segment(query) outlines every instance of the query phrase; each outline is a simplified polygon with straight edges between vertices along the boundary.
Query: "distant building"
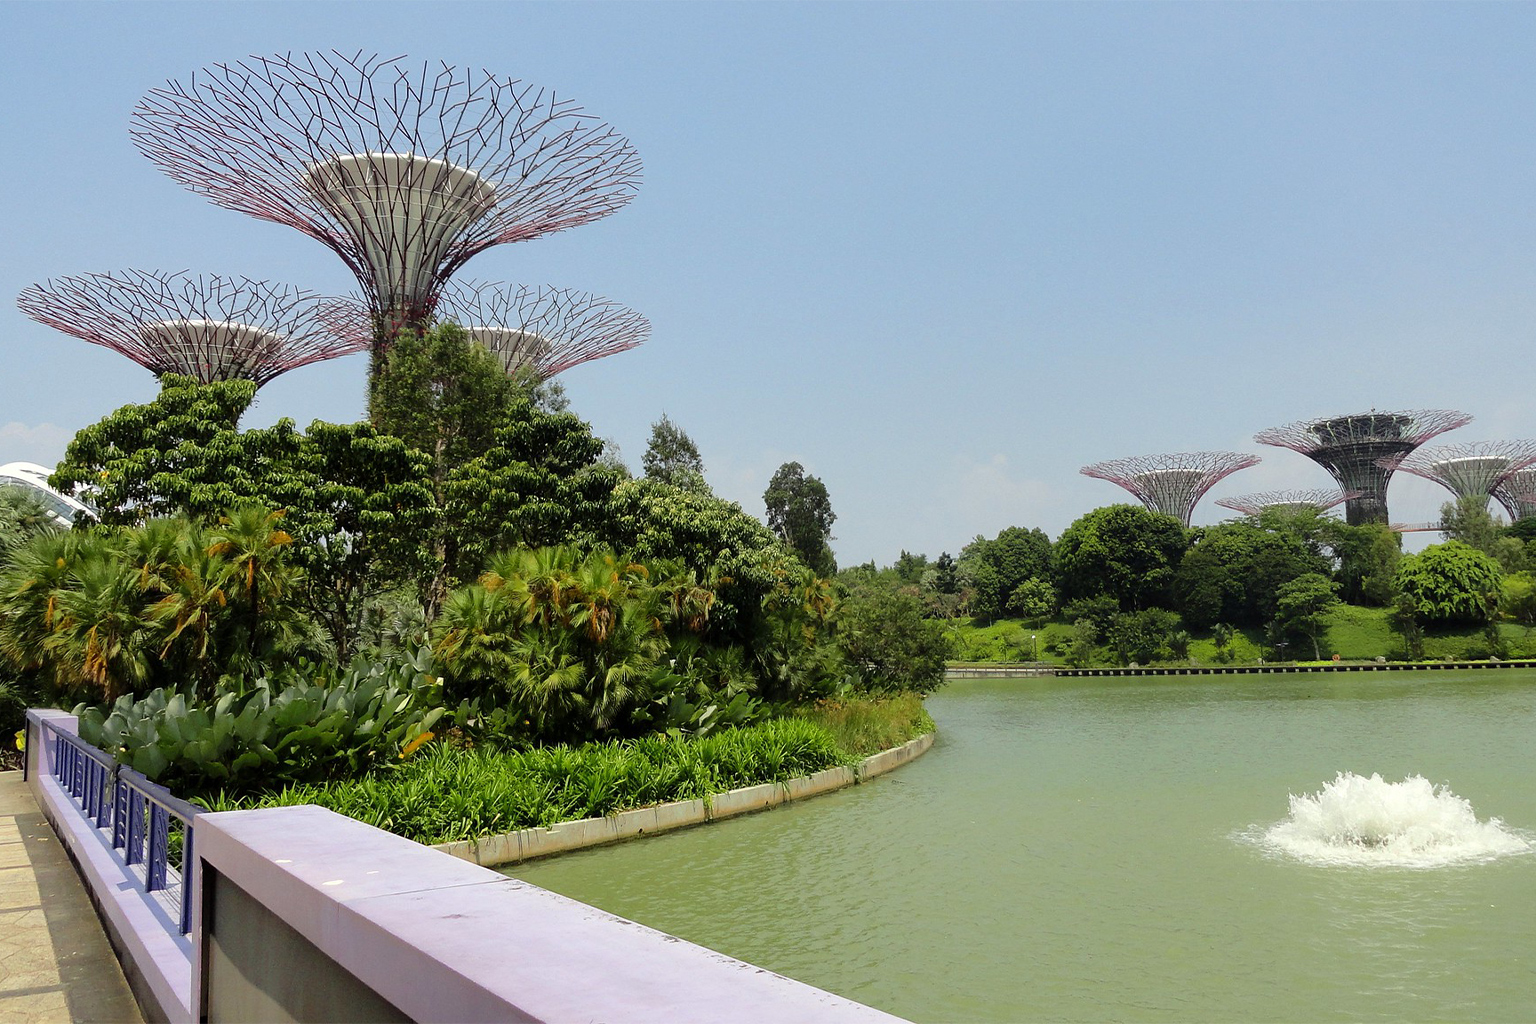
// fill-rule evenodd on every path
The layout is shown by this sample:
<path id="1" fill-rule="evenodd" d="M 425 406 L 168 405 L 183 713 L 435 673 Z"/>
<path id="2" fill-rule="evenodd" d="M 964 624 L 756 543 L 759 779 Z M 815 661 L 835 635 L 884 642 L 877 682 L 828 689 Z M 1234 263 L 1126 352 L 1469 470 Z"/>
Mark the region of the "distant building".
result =
<path id="1" fill-rule="evenodd" d="M 93 519 L 95 514 L 84 504 L 57 491 L 47 483 L 51 472 L 43 466 L 25 462 L 14 462 L 0 466 L 0 487 L 13 486 L 24 489 L 43 504 L 49 514 L 59 525 L 68 528 L 80 514 Z"/>

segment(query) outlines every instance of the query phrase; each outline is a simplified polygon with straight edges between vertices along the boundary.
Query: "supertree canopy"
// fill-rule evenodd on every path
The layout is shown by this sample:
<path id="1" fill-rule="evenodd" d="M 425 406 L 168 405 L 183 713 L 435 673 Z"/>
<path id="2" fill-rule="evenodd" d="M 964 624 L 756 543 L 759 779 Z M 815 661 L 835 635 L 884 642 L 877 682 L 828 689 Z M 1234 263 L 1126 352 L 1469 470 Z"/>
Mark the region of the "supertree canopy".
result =
<path id="1" fill-rule="evenodd" d="M 1196 505 L 1209 489 L 1228 475 L 1258 463 L 1259 457 L 1235 452 L 1196 452 L 1116 459 L 1081 468 L 1083 474 L 1115 483 L 1131 492 L 1151 510 L 1174 516 L 1187 528 Z"/>
<path id="2" fill-rule="evenodd" d="M 1402 457 L 1387 460 L 1393 469 L 1400 469 L 1440 484 L 1458 498 L 1498 496 L 1500 486 L 1509 476 L 1536 464 L 1536 440 L 1478 442 L 1419 450 Z M 1518 511 L 1505 505 L 1512 517 L 1518 517 Z"/>
<path id="3" fill-rule="evenodd" d="M 1448 410 L 1424 410 L 1393 412 L 1371 412 L 1299 421 L 1255 434 L 1257 442 L 1291 449 L 1309 457 L 1328 471 L 1344 490 L 1358 492 L 1358 496 L 1345 500 L 1346 520 L 1353 525 L 1365 523 L 1388 523 L 1386 491 L 1393 469 L 1384 462 L 1408 454 L 1437 435 L 1470 422 L 1471 415 Z"/>
<path id="4" fill-rule="evenodd" d="M 1525 468 L 1508 474 L 1493 490 L 1493 495 L 1508 512 L 1512 521 L 1521 519 L 1528 516 L 1536 516 L 1536 468 Z"/>
<path id="5" fill-rule="evenodd" d="M 648 338 L 651 324 L 645 317 L 623 305 L 588 293 L 546 287 L 534 288 L 470 282 L 452 283 L 445 289 L 438 310 L 440 317 L 457 322 L 476 340 L 498 356 L 509 374 L 525 371 L 543 380 L 578 364 L 634 348 Z"/>
<path id="6" fill-rule="evenodd" d="M 1274 508 L 1289 511 L 1311 510 L 1323 512 L 1357 496 L 1359 492 L 1340 491 L 1332 488 L 1317 488 L 1261 492 L 1217 499 L 1216 504 L 1250 516 L 1256 516 L 1268 509 Z"/>
<path id="7" fill-rule="evenodd" d="M 545 89 L 483 71 L 332 52 L 251 58 L 231 65 L 217 64 L 149 93 L 133 111 L 131 135 L 140 149 L 175 180 L 219 205 L 296 228 L 332 248 L 356 274 L 386 339 L 395 326 L 426 326 L 446 280 L 473 255 L 495 244 L 525 240 L 598 219 L 627 204 L 639 185 L 640 161 L 632 145 L 612 128 Z"/>
<path id="8" fill-rule="evenodd" d="M 246 378 L 261 385 L 298 366 L 367 350 L 373 333 L 369 311 L 354 301 L 320 297 L 300 289 L 238 277 L 130 271 L 63 277 L 25 288 L 16 304 L 33 319 L 81 339 L 117 351 L 157 374 L 184 374 L 205 382 Z"/>

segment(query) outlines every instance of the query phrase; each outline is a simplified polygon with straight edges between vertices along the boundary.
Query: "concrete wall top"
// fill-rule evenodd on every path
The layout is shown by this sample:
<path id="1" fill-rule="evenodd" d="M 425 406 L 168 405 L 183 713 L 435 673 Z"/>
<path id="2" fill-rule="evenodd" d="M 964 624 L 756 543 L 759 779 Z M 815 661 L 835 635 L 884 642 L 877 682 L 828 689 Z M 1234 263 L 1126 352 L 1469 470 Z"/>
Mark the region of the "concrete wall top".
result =
<path id="1" fill-rule="evenodd" d="M 196 854 L 405 1013 L 418 1021 L 561 1021 L 704 1022 L 726 1018 L 764 1022 L 890 1022 L 898 1018 L 499 874 L 318 807 L 304 806 L 203 814 L 198 819 Z"/>

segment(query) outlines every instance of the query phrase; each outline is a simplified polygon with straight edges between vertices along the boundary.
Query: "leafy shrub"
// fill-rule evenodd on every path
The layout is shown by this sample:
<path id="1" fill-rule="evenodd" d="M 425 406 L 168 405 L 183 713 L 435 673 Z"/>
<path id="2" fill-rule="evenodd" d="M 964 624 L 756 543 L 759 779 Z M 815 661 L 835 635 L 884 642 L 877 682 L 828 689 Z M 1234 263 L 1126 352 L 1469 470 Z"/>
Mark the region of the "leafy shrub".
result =
<path id="1" fill-rule="evenodd" d="M 1403 558 L 1396 572 L 1395 581 L 1402 607 L 1423 624 L 1484 623 L 1496 612 L 1502 584 L 1502 569 L 1492 557 L 1456 540 L 1424 548 L 1420 553 Z"/>
<path id="2" fill-rule="evenodd" d="M 698 740 L 655 736 L 635 740 L 537 748 L 513 753 L 435 746 L 431 752 L 369 776 L 322 785 L 291 785 L 278 792 L 240 798 L 221 793 L 203 800 L 213 810 L 314 803 L 423 843 L 448 842 L 609 814 L 668 801 L 703 798 L 738 787 L 785 780 L 853 761 L 825 729 L 809 721 L 780 719 L 747 728 L 722 732 Z"/>
<path id="3" fill-rule="evenodd" d="M 139 700 L 126 695 L 109 707 L 77 707 L 80 737 L 140 772 L 185 794 L 204 792 L 218 785 L 240 789 L 345 772 L 355 774 L 389 757 L 404 756 L 433 736 L 430 731 L 442 715 L 440 681 L 429 674 L 430 656 L 423 650 L 414 659 L 393 664 L 356 663 L 333 683 L 299 678 L 295 670 L 276 680 L 258 679 L 247 691 L 231 683 L 209 703 L 159 688 Z"/>
<path id="4" fill-rule="evenodd" d="M 911 692 L 921 694 L 931 693 L 943 684 L 945 665 L 951 651 L 951 640 L 940 623 L 924 618 L 922 604 L 912 595 L 892 588 L 873 586 L 856 589 L 843 603 L 837 614 L 838 643 L 849 663 L 858 670 L 861 688 L 870 693 Z"/>

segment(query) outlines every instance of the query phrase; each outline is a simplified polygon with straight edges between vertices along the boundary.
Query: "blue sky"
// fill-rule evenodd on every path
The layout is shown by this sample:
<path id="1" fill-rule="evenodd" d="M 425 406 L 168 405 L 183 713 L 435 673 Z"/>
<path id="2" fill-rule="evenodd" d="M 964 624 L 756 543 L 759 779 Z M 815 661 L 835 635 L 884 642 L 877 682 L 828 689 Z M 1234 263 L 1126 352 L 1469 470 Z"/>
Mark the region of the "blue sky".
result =
<path id="1" fill-rule="evenodd" d="M 1076 471 L 1085 463 L 1144 453 L 1233 448 L 1265 459 L 1218 486 L 1196 512 L 1197 523 L 1224 518 L 1216 496 L 1330 482 L 1309 460 L 1251 442 L 1256 430 L 1308 416 L 1383 408 L 1452 407 L 1477 416 L 1444 442 L 1536 436 L 1531 380 L 1536 260 L 1536 5 L 220 4 L 11 4 L 0 6 L 9 158 L 0 163 L 8 236 L 0 258 L 0 293 L 55 275 L 129 267 L 245 274 L 343 294 L 353 283 L 338 258 L 300 233 L 214 207 L 167 179 L 128 142 L 127 115 L 144 91 L 210 63 L 259 54 L 334 47 L 472 65 L 555 88 L 631 137 L 645 161 L 645 183 L 629 208 L 593 225 L 479 254 L 463 272 L 475 278 L 593 290 L 642 310 L 655 324 L 647 346 L 564 374 L 573 405 L 637 467 L 651 423 L 665 411 L 699 443 L 713 488 L 757 514 L 772 470 L 797 459 L 830 488 L 840 563 L 891 562 L 902 548 L 935 555 L 1014 524 L 1058 531 L 1083 511 L 1129 497 Z M 152 376 L 126 360 L 38 325 L 0 303 L 0 459 L 56 460 L 72 431 L 156 390 Z M 250 421 L 360 418 L 366 362 L 353 357 L 295 371 L 264 389 Z M 1432 519 L 1444 492 L 1400 473 L 1390 493 L 1395 520 Z"/>

